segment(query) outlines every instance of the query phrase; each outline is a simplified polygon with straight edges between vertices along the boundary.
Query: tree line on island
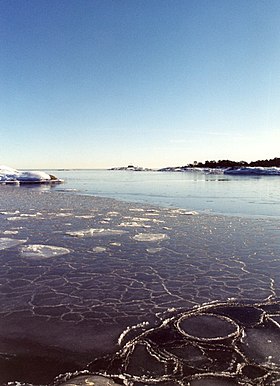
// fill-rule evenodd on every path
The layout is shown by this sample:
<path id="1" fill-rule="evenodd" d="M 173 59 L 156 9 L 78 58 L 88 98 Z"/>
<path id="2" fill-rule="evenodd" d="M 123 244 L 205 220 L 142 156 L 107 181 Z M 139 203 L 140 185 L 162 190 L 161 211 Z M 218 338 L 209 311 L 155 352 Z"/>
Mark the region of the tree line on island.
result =
<path id="1" fill-rule="evenodd" d="M 214 161 L 215 160 L 208 161 L 208 160 L 204 162 L 205 163 L 195 161 L 191 164 L 189 164 L 185 167 L 190 168 L 190 167 L 209 168 L 220 168 L 241 167 L 280 167 L 280 158 L 276 158 L 271 159 L 252 161 L 251 162 L 241 161 L 222 160 Z"/>

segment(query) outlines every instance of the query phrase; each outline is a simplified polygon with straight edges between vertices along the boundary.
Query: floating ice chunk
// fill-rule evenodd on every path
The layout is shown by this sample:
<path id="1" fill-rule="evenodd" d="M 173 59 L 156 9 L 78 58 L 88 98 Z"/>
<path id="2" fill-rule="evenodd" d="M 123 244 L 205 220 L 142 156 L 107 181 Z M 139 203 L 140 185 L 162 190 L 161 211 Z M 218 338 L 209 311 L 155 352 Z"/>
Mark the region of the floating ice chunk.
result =
<path id="1" fill-rule="evenodd" d="M 94 218 L 96 216 L 92 215 L 76 215 L 75 218 L 88 219 Z"/>
<path id="2" fill-rule="evenodd" d="M 101 376 L 91 375 L 81 375 L 76 377 L 75 377 L 65 382 L 61 383 L 61 386 L 116 386 L 120 385 L 112 380 L 112 379 Z"/>
<path id="3" fill-rule="evenodd" d="M 111 211 L 112 212 L 108 212 L 107 215 L 113 217 L 114 217 L 119 215 L 119 212 Z"/>
<path id="4" fill-rule="evenodd" d="M 113 242 L 109 244 L 112 246 L 121 246 L 122 244 L 117 242 Z"/>
<path id="5" fill-rule="evenodd" d="M 155 254 L 161 251 L 163 249 L 161 248 L 150 248 L 146 249 L 147 252 L 151 254 Z"/>
<path id="6" fill-rule="evenodd" d="M 19 215 L 21 216 L 19 217 L 35 217 L 43 215 L 40 213 L 32 214 L 27 214 L 23 213 Z"/>
<path id="7" fill-rule="evenodd" d="M 149 228 L 152 226 L 146 225 L 144 224 L 140 222 L 141 223 L 134 221 L 130 221 L 132 222 L 123 222 L 118 225 L 118 226 L 123 227 L 136 227 Z"/>
<path id="8" fill-rule="evenodd" d="M 121 235 L 125 233 L 127 233 L 127 231 L 121 230 L 107 229 L 101 228 L 95 229 L 97 228 L 90 228 L 88 229 L 76 231 L 72 231 L 66 232 L 66 236 L 67 235 L 74 237 L 85 237 L 102 236 L 117 235 Z"/>
<path id="9" fill-rule="evenodd" d="M 17 210 L 13 212 L 8 211 L 4 211 L 0 212 L 1 215 L 13 215 L 21 213 Z"/>
<path id="10" fill-rule="evenodd" d="M 106 250 L 106 248 L 105 247 L 101 247 L 97 246 L 98 247 L 95 247 L 91 250 L 94 252 L 99 253 L 107 251 Z"/>
<path id="11" fill-rule="evenodd" d="M 10 221 L 23 220 L 26 218 L 18 216 L 13 216 L 15 217 L 8 217 L 7 220 Z"/>
<path id="12" fill-rule="evenodd" d="M 278 327 L 272 328 L 274 327 L 267 326 L 266 328 L 258 329 L 249 329 L 245 330 L 246 335 L 245 336 L 242 343 L 244 343 L 241 347 L 246 356 L 254 362 L 263 366 L 280 367 L 280 336 Z"/>
<path id="13" fill-rule="evenodd" d="M 144 209 L 140 208 L 130 208 L 129 211 L 140 212 L 144 212 Z"/>
<path id="14" fill-rule="evenodd" d="M 25 258 L 38 259 L 46 259 L 66 254 L 70 253 L 70 250 L 66 248 L 60 247 L 41 244 L 33 244 L 31 245 L 22 246 L 21 249 L 21 256 Z"/>
<path id="15" fill-rule="evenodd" d="M 148 233 L 140 233 L 136 235 L 131 238 L 135 239 L 133 240 L 146 242 L 149 241 L 160 241 L 164 239 L 168 239 L 169 238 L 166 234 L 158 233 L 160 234 Z"/>
<path id="16" fill-rule="evenodd" d="M 3 234 L 7 235 L 11 235 L 18 234 L 18 230 L 6 230 L 2 232 L 4 233 Z"/>
<path id="17" fill-rule="evenodd" d="M 10 248 L 17 245 L 25 243 L 27 240 L 16 239 L 8 238 L 0 238 L 0 250 L 2 250 Z"/>
<path id="18" fill-rule="evenodd" d="M 144 217 L 135 217 L 131 218 L 132 221 L 141 222 L 146 222 L 153 221 L 153 219 Z"/>
<path id="19" fill-rule="evenodd" d="M 197 379 L 192 380 L 189 384 L 191 386 L 235 386 L 239 385 L 237 384 L 233 377 L 216 375 L 212 374 L 214 375 L 201 376 Z"/>
<path id="20" fill-rule="evenodd" d="M 174 209 L 169 212 L 173 214 L 186 215 L 196 215 L 199 213 L 195 211 L 189 211 L 182 209 Z"/>
<path id="21" fill-rule="evenodd" d="M 230 338 L 235 337 L 240 333 L 238 324 L 231 319 L 227 317 L 210 314 L 194 314 L 192 315 L 184 315 L 178 320 L 177 325 L 178 330 L 184 335 L 195 340 L 202 341 L 215 341 L 222 340 L 226 338 Z"/>
<path id="22" fill-rule="evenodd" d="M 19 213 L 19 212 L 17 213 L 18 215 L 17 216 L 9 217 L 6 219 L 9 221 L 23 220 L 27 218 L 36 218 L 40 217 L 41 219 L 42 213 L 39 212 L 30 214 L 26 213 L 25 213 L 18 214 Z"/>

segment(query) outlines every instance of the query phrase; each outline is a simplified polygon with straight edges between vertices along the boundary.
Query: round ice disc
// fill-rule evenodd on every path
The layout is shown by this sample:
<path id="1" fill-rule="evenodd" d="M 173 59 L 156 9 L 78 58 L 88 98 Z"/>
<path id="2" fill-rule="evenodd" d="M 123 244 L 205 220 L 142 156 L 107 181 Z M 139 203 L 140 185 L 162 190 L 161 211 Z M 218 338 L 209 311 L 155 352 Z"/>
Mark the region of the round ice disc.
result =
<path id="1" fill-rule="evenodd" d="M 184 315 L 178 320 L 177 325 L 178 330 L 184 335 L 190 338 L 203 341 L 222 340 L 236 336 L 239 332 L 239 327 L 234 321 L 227 317 L 210 314 L 192 314 L 190 315 Z"/>

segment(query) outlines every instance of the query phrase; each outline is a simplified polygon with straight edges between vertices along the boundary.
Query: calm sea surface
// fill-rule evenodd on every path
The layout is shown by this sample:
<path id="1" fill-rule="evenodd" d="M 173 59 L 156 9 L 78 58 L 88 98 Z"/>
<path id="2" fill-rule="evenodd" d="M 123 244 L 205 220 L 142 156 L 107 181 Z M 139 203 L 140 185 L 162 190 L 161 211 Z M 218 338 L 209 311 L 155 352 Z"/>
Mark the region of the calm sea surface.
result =
<path id="1" fill-rule="evenodd" d="M 96 170 L 83 170 L 59 171 L 55 170 L 51 173 L 65 180 L 65 185 L 58 185 L 55 189 L 62 190 L 73 189 L 79 193 L 114 198 L 121 200 L 133 202 L 157 204 L 161 206 L 172 206 L 195 210 L 232 215 L 269 216 L 280 217 L 280 176 L 233 176 L 218 174 L 207 174 L 200 172 L 140 172 Z"/>

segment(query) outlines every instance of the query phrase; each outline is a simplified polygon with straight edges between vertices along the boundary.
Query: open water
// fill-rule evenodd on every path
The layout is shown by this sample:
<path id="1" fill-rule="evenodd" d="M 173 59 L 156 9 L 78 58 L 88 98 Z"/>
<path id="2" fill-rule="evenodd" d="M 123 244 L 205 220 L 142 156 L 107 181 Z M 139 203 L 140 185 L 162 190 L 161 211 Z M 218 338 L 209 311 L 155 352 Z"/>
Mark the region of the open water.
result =
<path id="1" fill-rule="evenodd" d="M 67 182 L 54 188 L 46 186 L 0 186 L 0 385 L 129 385 L 133 386 L 156 385 L 166 386 L 181 385 L 238 385 L 249 386 L 280 385 L 280 238 L 278 177 L 249 178 L 216 176 L 192 175 L 172 173 L 165 174 L 89 171 L 54 172 Z M 195 197 L 195 185 L 207 188 L 196 192 L 202 199 L 190 204 L 189 197 Z M 227 201 L 229 196 L 237 210 L 233 212 L 218 202 Z M 235 193 L 230 189 L 224 186 L 235 186 Z M 208 201 L 214 205 L 207 208 Z"/>
<path id="2" fill-rule="evenodd" d="M 81 170 L 59 171 L 54 170 L 54 174 L 65 180 L 65 184 L 57 189 L 74 189 L 81 193 L 114 198 L 129 201 L 154 204 L 164 206 L 170 206 L 215 213 L 239 215 L 262 216 L 275 216 L 280 217 L 280 176 L 258 176 L 211 174 L 200 172 L 141 172 L 94 170 Z"/>

